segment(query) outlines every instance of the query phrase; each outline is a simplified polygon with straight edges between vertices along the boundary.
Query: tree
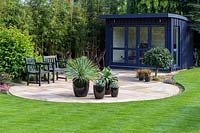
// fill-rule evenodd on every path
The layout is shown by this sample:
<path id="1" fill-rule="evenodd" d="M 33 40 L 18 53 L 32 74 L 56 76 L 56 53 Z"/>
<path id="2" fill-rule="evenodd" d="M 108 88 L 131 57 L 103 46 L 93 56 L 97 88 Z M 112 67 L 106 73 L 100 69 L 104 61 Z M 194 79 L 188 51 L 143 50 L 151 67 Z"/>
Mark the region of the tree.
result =
<path id="1" fill-rule="evenodd" d="M 29 27 L 29 32 L 32 37 L 33 35 L 34 42 L 36 43 L 36 47 L 38 51 L 39 51 L 41 55 L 47 55 L 60 53 L 61 51 L 64 53 L 66 48 L 67 43 L 66 39 L 68 32 L 68 28 L 70 23 L 69 8 L 67 1 L 59 0 L 30 0 L 28 1 L 27 2 L 27 6 L 29 10 L 30 13 L 31 11 L 32 22 L 30 22 Z"/>
<path id="2" fill-rule="evenodd" d="M 198 63 L 197 63 L 199 66 L 200 58 L 200 45 L 199 41 L 200 31 L 200 0 L 193 0 L 189 2 L 188 2 L 186 10 L 186 16 L 190 18 L 191 21 L 192 19 L 191 27 L 195 32 L 193 33 L 197 33 L 193 36 L 196 36 L 193 38 L 195 38 L 194 40 L 195 46 L 193 47 L 197 48 L 197 58 L 196 58 Z"/>
<path id="3" fill-rule="evenodd" d="M 144 63 L 147 65 L 152 66 L 156 68 L 155 75 L 156 78 L 157 76 L 157 75 L 159 68 L 169 68 L 171 66 L 172 60 L 172 56 L 168 49 L 164 48 L 153 48 L 149 50 L 150 51 L 145 52 L 144 57 Z"/>
<path id="4" fill-rule="evenodd" d="M 68 33 L 68 38 L 72 40 L 70 40 L 70 45 L 72 50 L 75 57 L 81 57 L 79 56 L 83 55 L 83 51 L 86 49 L 88 36 L 87 21 L 85 14 L 85 12 L 81 7 L 80 3 L 76 3 L 78 4 L 74 5 L 74 8 L 72 21 L 69 28 L 70 29 Z"/>
<path id="5" fill-rule="evenodd" d="M 50 25 L 49 21 L 51 18 L 51 17 L 48 11 L 48 7 L 49 5 L 46 0 L 28 0 L 27 3 L 28 8 L 31 13 L 32 21 L 29 26 L 29 32 L 32 37 L 33 37 L 33 41 L 34 41 L 36 45 L 36 49 L 40 52 L 39 53 L 43 55 L 45 52 L 47 47 L 45 45 L 45 39 L 48 32 L 49 27 Z"/>
<path id="6" fill-rule="evenodd" d="M 22 16 L 23 9 L 22 11 L 21 7 L 20 0 L 2 0 L 0 5 L 0 26 L 4 26 L 7 27 L 11 26 L 15 26 L 19 28 L 21 28 L 23 26 L 22 21 L 23 21 L 21 16 Z"/>
<path id="7" fill-rule="evenodd" d="M 138 10 L 140 10 L 138 6 L 138 4 L 139 4 L 141 0 L 127 0 L 127 11 L 125 12 L 130 13 L 139 13 L 140 11 Z"/>
<path id="8" fill-rule="evenodd" d="M 191 2 L 187 4 L 188 8 L 188 13 L 185 14 L 193 21 L 193 22 L 191 26 L 193 30 L 198 31 L 196 32 L 200 33 L 200 1 L 196 0 L 192 1 L 194 2 L 191 1 Z M 190 10 L 191 9 L 193 10 Z"/>
<path id="9" fill-rule="evenodd" d="M 66 38 L 68 34 L 68 29 L 70 28 L 69 26 L 71 22 L 70 19 L 72 18 L 69 16 L 71 13 L 70 8 L 71 8 L 67 2 L 62 0 L 52 0 L 49 6 L 49 13 L 51 17 L 51 18 L 49 21 L 49 27 L 45 42 L 47 47 L 48 47 L 47 52 L 49 54 L 55 54 L 62 53 L 66 53 L 66 49 L 68 48 Z M 63 56 L 65 56 L 64 54 Z"/>
<path id="10" fill-rule="evenodd" d="M 127 0 L 127 13 L 175 13 L 182 14 L 181 5 L 182 5 L 182 1 L 178 0 Z"/>

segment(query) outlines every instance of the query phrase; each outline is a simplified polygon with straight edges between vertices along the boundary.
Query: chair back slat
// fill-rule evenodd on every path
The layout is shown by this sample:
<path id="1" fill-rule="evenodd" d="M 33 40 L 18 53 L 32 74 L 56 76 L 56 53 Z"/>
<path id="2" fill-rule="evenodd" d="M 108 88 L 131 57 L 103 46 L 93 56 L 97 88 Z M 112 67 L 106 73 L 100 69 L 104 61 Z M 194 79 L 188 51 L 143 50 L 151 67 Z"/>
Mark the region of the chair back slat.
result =
<path id="1" fill-rule="evenodd" d="M 58 55 L 52 55 L 50 56 L 43 56 L 43 62 L 54 63 L 54 67 L 57 68 L 58 67 L 57 56 Z M 53 66 L 51 65 L 48 67 L 51 69 L 53 69 Z M 46 68 L 45 67 L 45 69 L 46 69 Z"/>
<path id="2" fill-rule="evenodd" d="M 26 63 L 27 67 L 26 65 L 27 72 L 36 71 L 37 69 L 35 65 L 36 61 L 36 59 L 34 58 L 27 58 L 25 59 Z"/>

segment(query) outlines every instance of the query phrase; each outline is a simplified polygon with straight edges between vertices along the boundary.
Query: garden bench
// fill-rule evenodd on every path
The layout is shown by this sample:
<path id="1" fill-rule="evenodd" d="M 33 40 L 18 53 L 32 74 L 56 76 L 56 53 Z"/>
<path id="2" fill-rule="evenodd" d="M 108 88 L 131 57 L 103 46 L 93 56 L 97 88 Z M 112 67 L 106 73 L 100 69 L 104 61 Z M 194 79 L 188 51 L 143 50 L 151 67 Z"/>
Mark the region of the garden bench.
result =
<path id="1" fill-rule="evenodd" d="M 37 84 L 39 80 L 39 86 L 41 86 L 41 79 L 42 75 L 44 75 L 48 74 L 48 78 L 47 79 L 49 84 L 49 71 L 50 73 L 49 68 L 49 63 L 36 62 L 36 59 L 34 58 L 26 58 L 25 60 L 26 64 L 26 68 L 27 80 L 27 85 L 29 85 L 29 79 L 30 77 L 28 76 L 32 75 L 36 75 L 36 82 Z M 45 70 L 43 69 L 46 68 Z"/>
<path id="2" fill-rule="evenodd" d="M 66 65 L 66 61 L 64 60 L 58 60 L 57 55 L 53 55 L 49 56 L 43 56 L 43 62 L 50 63 L 49 70 L 49 71 L 53 73 L 53 84 L 55 81 L 55 73 L 56 75 L 56 80 L 58 80 L 58 78 L 61 78 L 66 80 L 68 78 L 64 77 L 58 77 L 60 76 L 57 74 L 61 73 L 65 73 Z M 62 64 L 62 68 L 61 66 Z"/>

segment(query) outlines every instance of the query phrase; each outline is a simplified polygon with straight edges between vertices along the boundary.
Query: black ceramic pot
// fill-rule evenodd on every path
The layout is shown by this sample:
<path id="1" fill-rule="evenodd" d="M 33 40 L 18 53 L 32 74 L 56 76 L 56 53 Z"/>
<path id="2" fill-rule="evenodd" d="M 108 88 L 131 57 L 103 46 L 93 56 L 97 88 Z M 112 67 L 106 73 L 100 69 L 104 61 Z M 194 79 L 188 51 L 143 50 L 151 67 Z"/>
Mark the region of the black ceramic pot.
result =
<path id="1" fill-rule="evenodd" d="M 105 90 L 105 95 L 110 95 L 111 94 L 111 90 L 109 86 L 110 86 L 110 83 L 106 83 Z"/>
<path id="2" fill-rule="evenodd" d="M 119 88 L 111 88 L 111 96 L 113 97 L 117 97 L 118 96 Z"/>
<path id="3" fill-rule="evenodd" d="M 145 82 L 150 82 L 150 77 L 145 77 Z"/>
<path id="4" fill-rule="evenodd" d="M 144 77 L 143 76 L 139 76 L 139 81 L 143 81 L 144 79 Z"/>
<path id="5" fill-rule="evenodd" d="M 99 86 L 93 85 L 93 89 L 95 98 L 98 99 L 103 99 L 105 94 L 105 87 L 101 87 Z"/>
<path id="6" fill-rule="evenodd" d="M 86 97 L 88 93 L 89 89 L 89 81 L 87 82 L 88 81 L 83 81 L 79 79 L 74 79 L 73 82 L 73 87 L 74 93 L 76 97 Z"/>

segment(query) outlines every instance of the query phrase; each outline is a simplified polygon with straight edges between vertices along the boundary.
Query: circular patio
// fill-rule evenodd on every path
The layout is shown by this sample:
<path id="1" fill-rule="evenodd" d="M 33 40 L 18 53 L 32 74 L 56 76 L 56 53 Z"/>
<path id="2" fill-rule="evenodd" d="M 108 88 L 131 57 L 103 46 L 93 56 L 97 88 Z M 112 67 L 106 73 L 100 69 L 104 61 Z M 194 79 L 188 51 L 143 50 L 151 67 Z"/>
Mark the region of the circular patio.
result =
<path id="1" fill-rule="evenodd" d="M 11 87 L 10 92 L 13 95 L 24 98 L 37 100 L 41 100 L 55 102 L 68 102 L 89 103 L 106 103 L 121 102 L 136 101 L 151 100 L 160 99 L 173 96 L 179 94 L 181 91 L 178 87 L 170 84 L 165 84 L 161 82 L 157 82 L 153 81 L 149 82 L 137 81 L 139 80 L 135 78 L 135 72 L 133 71 L 118 70 L 113 72 L 119 77 L 119 83 L 120 87 L 119 94 L 117 98 L 114 98 L 109 95 L 104 97 L 104 99 L 102 99 L 98 100 L 94 98 L 93 91 L 92 83 L 90 83 L 90 89 L 87 97 L 75 97 L 73 91 L 72 87 L 72 83 L 71 81 L 67 81 L 67 82 L 61 79 L 60 79 L 54 83 L 50 83 L 50 84 L 43 83 L 40 87 L 36 84 L 31 84 L 27 87 L 26 84 L 21 84 Z"/>

